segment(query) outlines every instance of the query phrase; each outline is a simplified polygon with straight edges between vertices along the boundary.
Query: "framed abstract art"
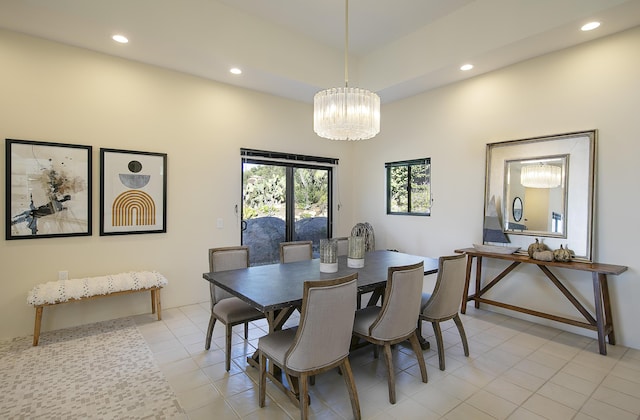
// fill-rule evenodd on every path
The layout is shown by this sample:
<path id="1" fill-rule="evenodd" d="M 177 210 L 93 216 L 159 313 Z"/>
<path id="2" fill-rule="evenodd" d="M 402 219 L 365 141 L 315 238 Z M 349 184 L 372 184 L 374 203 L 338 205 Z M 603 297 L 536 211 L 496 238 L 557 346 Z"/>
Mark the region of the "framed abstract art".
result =
<path id="1" fill-rule="evenodd" d="M 100 201 L 100 236 L 132 234 L 161 233 L 166 232 L 167 159 L 167 154 L 100 148 L 100 186 L 101 190 Z"/>
<path id="2" fill-rule="evenodd" d="M 92 146 L 24 140 L 6 139 L 6 240 L 80 236 L 90 236 L 92 232 Z"/>

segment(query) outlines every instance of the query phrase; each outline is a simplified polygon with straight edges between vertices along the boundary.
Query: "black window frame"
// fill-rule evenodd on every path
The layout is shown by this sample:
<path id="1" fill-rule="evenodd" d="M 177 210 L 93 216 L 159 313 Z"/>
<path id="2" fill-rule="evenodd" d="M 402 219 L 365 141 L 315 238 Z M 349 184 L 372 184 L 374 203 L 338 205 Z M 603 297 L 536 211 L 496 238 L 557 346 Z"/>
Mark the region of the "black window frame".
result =
<path id="1" fill-rule="evenodd" d="M 391 215 L 431 216 L 431 158 L 421 158 L 419 159 L 415 159 L 391 162 L 385 163 L 386 175 L 386 214 Z M 412 211 L 411 181 L 412 166 L 425 165 L 426 167 L 426 179 L 425 183 L 429 197 L 426 211 L 424 212 Z M 404 211 L 400 212 L 392 210 L 391 201 L 392 203 L 391 178 L 391 169 L 400 167 L 406 167 L 408 172 L 407 177 L 407 199 L 408 211 Z"/>

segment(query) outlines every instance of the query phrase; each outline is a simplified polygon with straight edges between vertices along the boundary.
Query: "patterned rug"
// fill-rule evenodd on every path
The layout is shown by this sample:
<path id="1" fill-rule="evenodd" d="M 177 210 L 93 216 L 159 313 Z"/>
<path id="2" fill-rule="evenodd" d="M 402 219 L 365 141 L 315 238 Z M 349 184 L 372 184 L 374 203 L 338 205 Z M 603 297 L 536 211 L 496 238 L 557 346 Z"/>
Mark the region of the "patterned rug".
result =
<path id="1" fill-rule="evenodd" d="M 151 418 L 162 419 L 180 416 L 183 412 L 175 395 L 157 365 L 153 355 L 131 318 L 123 318 L 71 328 L 42 333 L 38 347 L 32 347 L 32 337 L 23 337 L 0 343 L 0 419 L 30 419 L 37 418 L 78 419 L 97 418 L 132 419 Z"/>

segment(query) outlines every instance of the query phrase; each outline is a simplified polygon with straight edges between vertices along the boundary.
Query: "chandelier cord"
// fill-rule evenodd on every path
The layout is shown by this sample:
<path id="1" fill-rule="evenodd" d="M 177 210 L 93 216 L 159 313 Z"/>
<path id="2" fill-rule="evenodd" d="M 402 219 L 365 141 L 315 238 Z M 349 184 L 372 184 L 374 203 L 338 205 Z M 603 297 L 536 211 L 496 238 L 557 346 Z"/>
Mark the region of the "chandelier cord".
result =
<path id="1" fill-rule="evenodd" d="M 348 38 L 349 34 L 348 23 L 348 0 L 345 0 L 345 87 L 348 87 Z"/>
<path id="2" fill-rule="evenodd" d="M 363 89 L 349 87 L 348 61 L 349 45 L 349 1 L 345 0 L 345 40 L 344 59 L 345 83 L 344 87 L 331 88 L 320 91 L 314 95 L 314 132 L 321 137 L 334 140 L 362 140 L 371 138 L 380 132 L 380 98 L 376 93 Z"/>

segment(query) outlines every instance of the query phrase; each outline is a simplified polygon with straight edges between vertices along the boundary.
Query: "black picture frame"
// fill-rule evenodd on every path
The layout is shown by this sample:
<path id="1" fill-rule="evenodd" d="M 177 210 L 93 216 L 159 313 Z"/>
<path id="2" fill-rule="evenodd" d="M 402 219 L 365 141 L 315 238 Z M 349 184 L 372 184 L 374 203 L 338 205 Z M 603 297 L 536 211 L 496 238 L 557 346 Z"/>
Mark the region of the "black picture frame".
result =
<path id="1" fill-rule="evenodd" d="M 92 146 L 28 140 L 5 139 L 6 177 L 6 240 L 85 236 L 92 235 Z"/>
<path id="2" fill-rule="evenodd" d="M 165 233 L 167 217 L 167 153 L 147 152 L 101 148 L 100 153 L 100 236 L 135 234 Z"/>

